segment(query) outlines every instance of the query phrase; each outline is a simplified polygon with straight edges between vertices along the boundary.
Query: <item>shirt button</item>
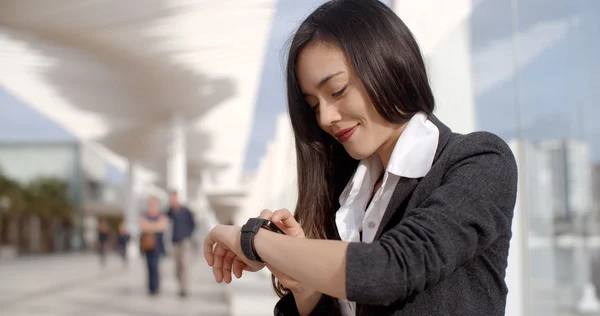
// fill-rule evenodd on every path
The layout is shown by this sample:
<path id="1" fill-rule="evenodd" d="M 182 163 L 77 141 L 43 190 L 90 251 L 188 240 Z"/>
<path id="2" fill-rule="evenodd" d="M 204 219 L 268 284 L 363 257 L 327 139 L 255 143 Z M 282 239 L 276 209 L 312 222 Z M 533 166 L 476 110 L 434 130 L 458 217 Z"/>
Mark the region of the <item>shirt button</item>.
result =
<path id="1" fill-rule="evenodd" d="M 367 223 L 369 224 L 367 225 L 369 229 L 374 229 L 376 225 L 376 223 L 372 221 Z"/>

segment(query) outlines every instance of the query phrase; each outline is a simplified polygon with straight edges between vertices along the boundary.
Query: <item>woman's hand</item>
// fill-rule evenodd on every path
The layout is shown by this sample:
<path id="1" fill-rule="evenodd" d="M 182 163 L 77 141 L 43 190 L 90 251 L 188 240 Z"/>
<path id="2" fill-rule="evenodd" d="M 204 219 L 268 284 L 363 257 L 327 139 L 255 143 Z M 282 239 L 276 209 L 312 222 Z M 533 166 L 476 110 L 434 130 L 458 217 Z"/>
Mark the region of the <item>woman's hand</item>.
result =
<path id="1" fill-rule="evenodd" d="M 282 209 L 272 212 L 269 210 L 263 210 L 260 215 L 260 218 L 266 219 L 270 220 L 282 230 L 285 234 L 289 236 L 296 237 L 305 238 L 305 234 L 301 226 L 295 219 L 290 211 L 286 209 Z"/>
<path id="2" fill-rule="evenodd" d="M 294 297 L 302 297 L 302 298 L 310 296 L 316 292 L 315 290 L 304 286 L 303 284 L 292 278 L 286 274 L 278 270 L 272 266 L 267 263 L 266 266 L 279 282 L 287 289 L 294 293 Z"/>
<path id="3" fill-rule="evenodd" d="M 296 304 L 300 315 L 308 315 L 314 308 L 317 303 L 321 298 L 321 294 L 315 290 L 304 285 L 288 275 L 280 271 L 267 263 L 267 267 L 282 285 L 293 293 Z M 285 209 L 281 209 L 274 212 L 267 210 L 262 210 L 260 217 L 262 218 L 269 219 L 281 229 L 287 235 L 300 238 L 305 238 L 305 234 L 299 223 L 295 219 L 289 210 Z"/>
<path id="4" fill-rule="evenodd" d="M 274 212 L 267 210 L 263 210 L 260 215 L 260 218 L 271 220 L 276 225 L 287 235 L 301 238 L 305 238 L 305 234 L 300 225 L 295 219 L 289 210 L 285 209 L 281 209 Z M 283 273 L 267 263 L 267 267 L 284 287 L 295 293 L 306 292 L 310 292 L 310 289 L 307 289 L 296 280 Z"/>
<path id="5" fill-rule="evenodd" d="M 243 271 L 248 271 L 255 272 L 261 270 L 265 265 L 262 263 L 248 260 L 243 254 L 241 250 L 240 241 L 241 230 L 238 226 L 217 225 L 206 237 L 204 243 L 204 252 L 205 258 L 209 266 L 213 267 L 213 275 L 218 283 L 224 281 L 229 284 L 232 280 L 232 272 L 237 278 L 241 278 Z M 285 209 L 274 211 L 264 210 L 260 213 L 260 218 L 271 220 L 276 225 L 287 235 L 295 237 L 305 238 L 304 232 L 289 210 Z M 314 292 L 306 288 L 296 281 L 270 265 L 269 269 L 279 281 L 283 285 L 297 295 Z"/>
<path id="6" fill-rule="evenodd" d="M 230 283 L 232 279 L 232 272 L 237 278 L 241 277 L 244 270 L 253 272 L 258 271 L 264 267 L 263 263 L 252 261 L 246 258 L 242 253 L 240 244 L 241 228 L 237 226 L 225 225 L 216 225 L 205 238 L 204 243 L 204 255 L 208 265 L 212 267 L 215 279 L 219 284 L 223 281 Z"/>
<path id="7" fill-rule="evenodd" d="M 301 238 L 305 238 L 305 234 L 299 223 L 295 219 L 290 211 L 286 209 L 282 209 L 274 212 L 267 210 L 263 210 L 259 217 L 270 220 L 282 230 L 286 235 Z M 295 293 L 311 292 L 312 290 L 306 288 L 296 280 L 283 273 L 267 263 L 267 267 L 284 287 Z"/>

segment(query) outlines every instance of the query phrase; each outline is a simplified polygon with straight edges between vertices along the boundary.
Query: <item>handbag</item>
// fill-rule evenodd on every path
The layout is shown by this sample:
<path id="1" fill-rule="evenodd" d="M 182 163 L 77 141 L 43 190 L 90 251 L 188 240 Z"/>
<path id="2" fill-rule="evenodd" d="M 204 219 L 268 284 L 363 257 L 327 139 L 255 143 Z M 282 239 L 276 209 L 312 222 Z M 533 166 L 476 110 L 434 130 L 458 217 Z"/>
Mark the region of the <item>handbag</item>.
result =
<path id="1" fill-rule="evenodd" d="M 140 248 L 142 252 L 147 252 L 155 250 L 156 246 L 156 237 L 154 233 L 142 233 L 141 237 L 140 238 Z"/>

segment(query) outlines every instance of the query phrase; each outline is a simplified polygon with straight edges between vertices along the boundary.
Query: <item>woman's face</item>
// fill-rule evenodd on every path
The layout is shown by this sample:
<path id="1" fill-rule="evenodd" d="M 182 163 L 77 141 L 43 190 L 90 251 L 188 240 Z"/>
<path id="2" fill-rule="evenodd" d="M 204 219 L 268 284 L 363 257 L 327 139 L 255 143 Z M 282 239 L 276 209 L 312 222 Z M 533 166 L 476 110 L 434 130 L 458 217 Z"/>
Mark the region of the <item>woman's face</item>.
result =
<path id="1" fill-rule="evenodd" d="M 318 124 L 322 129 L 340 142 L 351 157 L 358 160 L 368 157 L 377 152 L 384 161 L 388 161 L 382 155 L 389 156 L 401 131 L 401 126 L 387 121 L 377 112 L 360 80 L 357 76 L 346 55 L 339 47 L 325 43 L 313 42 L 304 48 L 298 56 L 296 73 L 298 81 L 306 102 L 315 112 Z"/>

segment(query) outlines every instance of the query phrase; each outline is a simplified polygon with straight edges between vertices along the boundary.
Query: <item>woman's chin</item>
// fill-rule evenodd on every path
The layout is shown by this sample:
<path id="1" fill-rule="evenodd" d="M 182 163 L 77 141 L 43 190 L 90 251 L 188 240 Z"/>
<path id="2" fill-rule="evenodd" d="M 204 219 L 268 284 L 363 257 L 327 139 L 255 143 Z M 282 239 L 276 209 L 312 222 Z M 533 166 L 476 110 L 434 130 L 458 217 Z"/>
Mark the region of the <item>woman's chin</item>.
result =
<path id="1" fill-rule="evenodd" d="M 361 160 L 366 158 L 372 155 L 375 152 L 371 151 L 361 150 L 353 146 L 347 145 L 344 146 L 344 147 L 346 151 L 353 159 L 357 160 Z"/>

